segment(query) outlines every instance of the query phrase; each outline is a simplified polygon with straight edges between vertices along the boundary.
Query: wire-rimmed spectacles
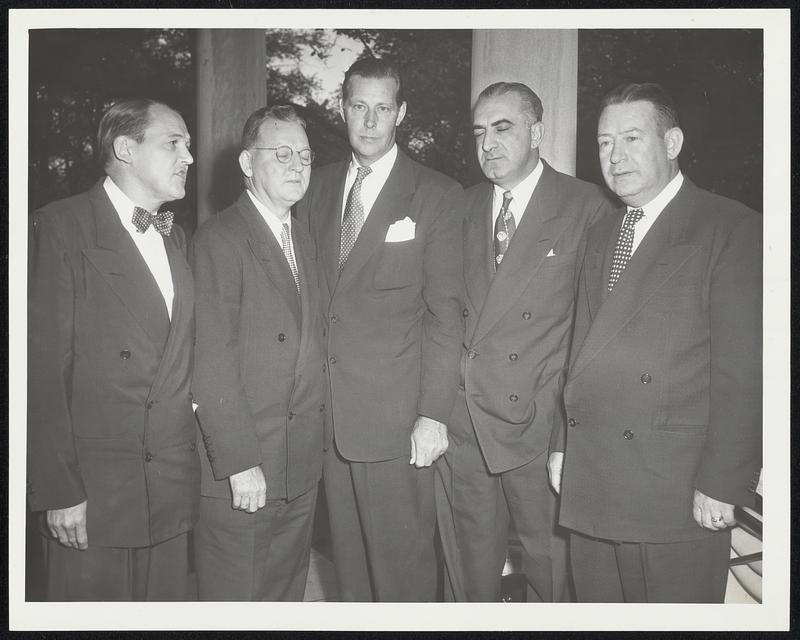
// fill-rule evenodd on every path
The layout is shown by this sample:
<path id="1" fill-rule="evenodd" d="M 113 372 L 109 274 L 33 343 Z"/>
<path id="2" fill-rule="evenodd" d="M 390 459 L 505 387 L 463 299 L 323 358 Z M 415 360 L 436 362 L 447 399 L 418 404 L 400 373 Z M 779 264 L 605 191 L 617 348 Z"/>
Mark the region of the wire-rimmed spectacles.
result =
<path id="1" fill-rule="evenodd" d="M 251 147 L 252 149 L 267 150 L 274 150 L 276 157 L 280 163 L 285 164 L 290 162 L 295 151 L 291 147 L 284 145 L 274 147 L 263 147 L 257 146 Z M 309 148 L 296 151 L 302 165 L 306 166 L 311 165 L 314 159 L 315 155 L 314 151 Z"/>

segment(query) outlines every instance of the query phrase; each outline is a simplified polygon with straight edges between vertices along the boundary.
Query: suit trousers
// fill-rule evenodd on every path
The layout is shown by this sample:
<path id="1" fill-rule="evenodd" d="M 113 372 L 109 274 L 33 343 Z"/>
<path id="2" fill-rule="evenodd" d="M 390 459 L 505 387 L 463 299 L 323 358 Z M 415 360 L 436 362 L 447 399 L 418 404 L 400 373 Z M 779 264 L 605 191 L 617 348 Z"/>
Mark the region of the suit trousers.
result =
<path id="1" fill-rule="evenodd" d="M 334 444 L 325 454 L 323 475 L 329 511 L 333 556 L 341 601 L 423 602 L 436 600 L 437 564 L 434 550 L 435 522 L 433 468 L 417 468 L 409 463 L 409 456 L 380 462 L 350 462 L 341 457 Z"/>
<path id="2" fill-rule="evenodd" d="M 546 467 L 546 453 L 520 467 L 498 474 L 490 474 L 473 433 L 466 437 L 460 432 L 458 437 L 451 436 L 448 450 L 437 462 L 436 505 L 438 522 L 446 568 L 445 595 L 446 600 L 485 602 L 500 600 L 502 571 L 506 560 L 511 520 L 522 547 L 522 567 L 528 586 L 527 600 L 532 601 L 557 602 L 569 600 L 566 532 L 557 527 L 557 500 L 549 485 Z"/>
<path id="3" fill-rule="evenodd" d="M 45 565 L 47 573 L 47 601 L 181 601 L 189 599 L 194 590 L 189 588 L 189 562 L 188 533 L 184 533 L 150 547 L 129 548 L 91 547 L 83 551 L 65 547 L 52 538 L 44 538 Z"/>
<path id="4" fill-rule="evenodd" d="M 730 553 L 730 530 L 724 530 L 699 539 L 670 543 L 620 542 L 592 538 L 573 532 L 570 537 L 570 554 L 577 600 L 581 602 L 710 603 L 723 603 L 725 594 Z"/>
<path id="5" fill-rule="evenodd" d="M 233 509 L 229 499 L 202 496 L 200 506 L 200 519 L 195 529 L 195 553 L 198 581 L 198 596 L 201 601 L 303 601 L 309 565 L 311 539 L 317 492 L 317 487 L 292 500 L 267 500 L 266 506 L 253 513 Z"/>

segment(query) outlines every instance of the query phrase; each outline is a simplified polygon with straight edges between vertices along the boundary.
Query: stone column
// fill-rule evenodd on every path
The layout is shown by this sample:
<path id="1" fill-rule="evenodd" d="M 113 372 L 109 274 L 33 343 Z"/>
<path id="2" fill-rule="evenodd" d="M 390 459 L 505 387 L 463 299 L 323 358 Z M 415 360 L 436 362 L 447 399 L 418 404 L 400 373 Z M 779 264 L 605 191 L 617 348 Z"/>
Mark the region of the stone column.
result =
<path id="1" fill-rule="evenodd" d="M 202 29 L 197 32 L 196 42 L 197 112 L 197 128 L 193 148 L 197 189 L 197 225 L 201 224 L 216 212 L 232 203 L 241 191 L 242 184 L 237 160 L 242 129 L 247 117 L 256 109 L 266 105 L 266 49 L 264 29 Z"/>
<path id="2" fill-rule="evenodd" d="M 544 109 L 545 136 L 541 148 L 541 155 L 555 169 L 575 176 L 576 159 L 578 30 L 574 29 L 493 29 L 473 31 L 472 71 L 472 104 L 483 88 L 497 81 L 521 82 L 529 86 L 541 99 Z"/>

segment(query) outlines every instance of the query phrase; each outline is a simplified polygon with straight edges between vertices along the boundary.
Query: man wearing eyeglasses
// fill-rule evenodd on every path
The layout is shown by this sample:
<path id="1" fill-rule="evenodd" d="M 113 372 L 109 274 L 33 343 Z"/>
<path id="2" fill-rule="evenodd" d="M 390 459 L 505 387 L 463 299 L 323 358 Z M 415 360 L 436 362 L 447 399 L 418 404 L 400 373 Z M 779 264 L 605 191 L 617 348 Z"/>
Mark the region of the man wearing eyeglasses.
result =
<path id="1" fill-rule="evenodd" d="M 194 237 L 192 261 L 195 275 L 197 335 L 193 389 L 202 436 L 202 477 L 200 518 L 194 539 L 199 598 L 203 600 L 302 601 L 309 559 L 313 515 L 322 465 L 322 440 L 326 395 L 320 302 L 313 246 L 307 231 L 293 223 L 289 210 L 307 191 L 313 158 L 302 119 L 291 106 L 275 106 L 254 111 L 244 126 L 239 161 L 246 189 L 235 203 L 204 224 Z"/>
<path id="2" fill-rule="evenodd" d="M 426 601 L 435 599 L 437 566 L 434 550 L 435 520 L 433 463 L 447 448 L 447 422 L 455 399 L 463 334 L 461 311 L 461 221 L 452 204 L 462 191 L 456 182 L 411 160 L 395 145 L 395 132 L 407 113 L 398 69 L 386 60 L 369 58 L 356 61 L 344 76 L 341 109 L 353 155 L 320 170 L 298 209 L 298 219 L 308 222 L 317 243 L 327 321 L 327 365 L 331 388 L 332 444 L 328 436 L 323 474 L 329 509 L 334 562 L 342 601 Z"/>

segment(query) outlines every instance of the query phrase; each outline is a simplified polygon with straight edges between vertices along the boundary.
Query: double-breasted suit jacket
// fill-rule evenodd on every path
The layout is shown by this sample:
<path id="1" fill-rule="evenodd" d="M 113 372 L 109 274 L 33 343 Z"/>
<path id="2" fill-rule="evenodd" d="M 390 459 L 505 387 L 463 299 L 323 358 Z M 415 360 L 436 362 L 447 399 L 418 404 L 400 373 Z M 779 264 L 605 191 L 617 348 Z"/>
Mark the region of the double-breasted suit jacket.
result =
<path id="1" fill-rule="evenodd" d="M 184 234 L 176 224 L 164 241 L 175 289 L 171 321 L 156 281 L 120 220 L 100 181 L 88 192 L 48 205 L 33 216 L 29 265 L 28 370 L 28 499 L 33 511 L 65 508 L 87 501 L 87 534 L 90 545 L 113 547 L 148 547 L 190 529 L 196 519 L 199 496 L 199 462 L 196 447 L 196 424 L 189 395 L 194 333 L 192 276 L 185 258 Z"/>
<path id="2" fill-rule="evenodd" d="M 415 162 L 399 151 L 396 162 L 369 214 L 340 274 L 338 269 L 342 204 L 348 160 L 316 170 L 305 198 L 298 205 L 298 218 L 307 223 L 317 243 L 318 259 L 322 272 L 323 307 L 326 311 L 328 370 L 330 380 L 332 420 L 339 453 L 349 461 L 374 462 L 409 455 L 411 430 L 418 414 L 446 423 L 449 417 L 458 383 L 458 358 L 463 334 L 460 297 L 461 250 L 459 214 L 452 206 L 461 188 L 456 182 Z M 385 242 L 389 226 L 408 217 L 415 223 L 414 238 L 399 242 Z"/>
<path id="3" fill-rule="evenodd" d="M 761 463 L 761 216 L 738 203 L 700 189 L 685 178 L 681 188 L 644 237 L 610 295 L 606 293 L 611 257 L 624 213 L 599 222 L 590 231 L 580 281 L 573 352 L 564 396 L 569 425 L 555 438 L 553 450 L 566 448 L 561 493 L 560 524 L 598 538 L 640 542 L 662 542 L 688 540 L 714 534 L 696 525 L 692 515 L 694 489 L 727 503 L 746 504 L 752 500 L 753 481 Z"/>
<path id="4" fill-rule="evenodd" d="M 192 262 L 196 283 L 197 345 L 193 390 L 202 436 L 202 491 L 205 496 L 231 498 L 228 476 L 261 464 L 266 481 L 268 499 L 292 499 L 315 487 L 321 476 L 323 428 L 327 390 L 324 363 L 319 289 L 312 240 L 300 225 L 292 224 L 293 245 L 301 284 L 299 296 L 290 268 L 280 245 L 245 191 L 236 202 L 199 228 L 192 245 Z"/>
<path id="5" fill-rule="evenodd" d="M 474 431 L 490 473 L 500 473 L 520 466 L 546 452 L 553 426 L 563 419 L 561 399 L 573 314 L 577 272 L 586 228 L 606 210 L 607 201 L 598 187 L 558 173 L 546 164 L 501 266 L 495 272 L 491 214 L 493 186 L 487 182 L 465 191 L 464 256 L 465 307 L 463 311 L 466 333 L 461 362 L 461 386 L 470 418 L 454 419 L 450 429 L 457 438 L 463 430 Z"/>

